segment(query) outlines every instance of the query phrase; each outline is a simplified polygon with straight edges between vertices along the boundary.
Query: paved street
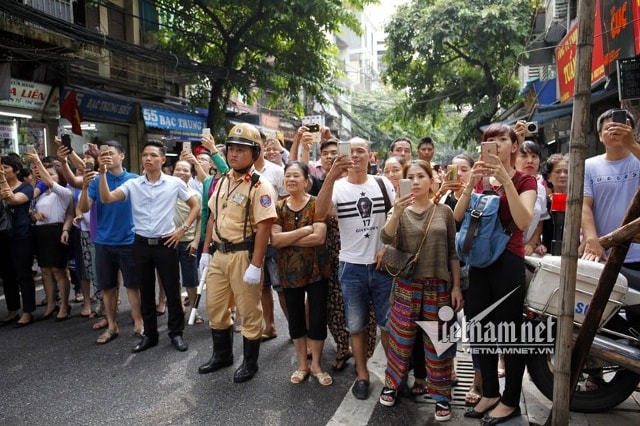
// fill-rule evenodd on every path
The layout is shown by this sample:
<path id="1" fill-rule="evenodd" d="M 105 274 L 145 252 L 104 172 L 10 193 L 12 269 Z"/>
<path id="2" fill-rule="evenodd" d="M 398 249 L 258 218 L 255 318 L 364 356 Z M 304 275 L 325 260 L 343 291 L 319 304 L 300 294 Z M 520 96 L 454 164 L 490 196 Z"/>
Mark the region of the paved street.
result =
<path id="1" fill-rule="evenodd" d="M 11 325 L 0 327 L 0 366 L 4 383 L 0 405 L 0 425 L 217 425 L 240 424 L 265 425 L 422 425 L 434 423 L 432 402 L 401 399 L 396 407 L 387 408 L 377 404 L 385 363 L 380 345 L 369 365 L 372 371 L 372 396 L 366 401 L 355 400 L 349 391 L 355 376 L 352 359 L 349 367 L 341 373 L 330 372 L 330 365 L 336 352 L 331 338 L 327 338 L 324 365 L 334 377 L 334 384 L 326 389 L 312 379 L 301 385 L 291 385 L 288 378 L 295 367 L 294 347 L 288 342 L 285 321 L 276 304 L 279 338 L 261 344 L 260 371 L 253 380 L 243 384 L 232 384 L 232 374 L 241 361 L 241 339 L 239 334 L 234 340 L 235 366 L 203 377 L 197 373 L 197 367 L 209 358 L 211 351 L 210 333 L 205 325 L 187 326 L 185 337 L 191 348 L 183 354 L 173 349 L 166 334 L 166 315 L 160 317 L 161 338 L 159 346 L 139 354 L 129 352 L 136 343 L 125 297 L 120 307 L 120 337 L 102 347 L 94 343 L 99 332 L 91 330 L 92 320 L 80 318 L 80 305 L 73 305 L 72 316 L 67 322 L 39 321 L 29 327 L 15 330 Z M 636 425 L 640 419 L 639 393 L 615 410 L 599 415 L 572 414 L 571 425 L 590 425 L 613 424 L 617 426 Z M 521 403 L 524 415 L 511 425 L 542 424 L 548 414 L 550 403 L 540 395 L 532 384 L 526 380 Z M 471 379 L 470 359 L 460 352 L 458 359 L 459 387 L 454 388 L 454 417 L 449 424 L 478 425 L 478 421 L 464 419 L 464 393 Z M 0 295 L 0 317 L 6 314 L 4 297 Z M 35 315 L 41 315 L 44 308 L 39 308 Z M 37 300 L 42 297 L 42 291 L 38 291 Z"/>

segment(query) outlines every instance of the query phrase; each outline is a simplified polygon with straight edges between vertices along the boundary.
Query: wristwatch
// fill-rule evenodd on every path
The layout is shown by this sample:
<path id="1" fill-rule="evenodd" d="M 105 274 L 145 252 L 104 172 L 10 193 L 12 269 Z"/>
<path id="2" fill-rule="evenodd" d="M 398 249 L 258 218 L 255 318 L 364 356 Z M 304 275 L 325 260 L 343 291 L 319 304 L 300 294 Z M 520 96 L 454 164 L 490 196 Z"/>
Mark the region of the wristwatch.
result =
<path id="1" fill-rule="evenodd" d="M 189 230 L 193 225 L 192 226 L 188 226 L 185 224 L 184 223 L 181 227 L 184 232 L 185 230 L 185 232 Z"/>

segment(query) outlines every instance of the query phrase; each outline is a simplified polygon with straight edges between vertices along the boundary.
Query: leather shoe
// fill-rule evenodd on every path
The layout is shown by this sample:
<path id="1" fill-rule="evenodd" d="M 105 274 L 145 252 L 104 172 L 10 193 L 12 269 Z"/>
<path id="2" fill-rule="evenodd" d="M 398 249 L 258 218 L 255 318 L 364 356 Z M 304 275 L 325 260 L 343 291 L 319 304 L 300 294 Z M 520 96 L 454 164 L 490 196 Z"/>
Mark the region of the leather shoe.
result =
<path id="1" fill-rule="evenodd" d="M 470 408 L 465 411 L 464 416 L 464 417 L 469 418 L 478 419 L 482 419 L 485 414 L 486 414 L 493 409 L 499 404 L 500 400 L 498 397 L 498 400 L 493 404 L 488 407 L 488 408 L 481 412 L 476 411 L 475 408 Z"/>
<path id="2" fill-rule="evenodd" d="M 491 426 L 499 424 L 521 415 L 521 411 L 519 406 L 514 408 L 514 410 L 509 414 L 505 416 L 499 417 L 494 417 L 487 415 L 482 419 L 485 426 Z"/>
<path id="3" fill-rule="evenodd" d="M 157 345 L 158 343 L 158 337 L 152 337 L 145 335 L 137 345 L 132 349 L 132 353 L 136 353 L 144 351 L 148 349 Z"/>
<path id="4" fill-rule="evenodd" d="M 176 350 L 183 352 L 188 350 L 188 346 L 181 335 L 178 335 L 171 337 L 171 341 Z"/>

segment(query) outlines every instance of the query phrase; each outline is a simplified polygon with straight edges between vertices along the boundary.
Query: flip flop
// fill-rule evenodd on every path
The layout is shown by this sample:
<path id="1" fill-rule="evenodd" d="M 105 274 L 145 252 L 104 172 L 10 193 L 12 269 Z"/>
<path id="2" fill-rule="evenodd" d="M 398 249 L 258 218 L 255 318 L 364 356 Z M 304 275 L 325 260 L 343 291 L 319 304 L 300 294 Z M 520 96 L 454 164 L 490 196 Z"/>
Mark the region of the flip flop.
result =
<path id="1" fill-rule="evenodd" d="M 261 339 L 262 343 L 263 342 L 274 339 L 278 336 L 276 335 L 274 335 L 262 334 Z"/>

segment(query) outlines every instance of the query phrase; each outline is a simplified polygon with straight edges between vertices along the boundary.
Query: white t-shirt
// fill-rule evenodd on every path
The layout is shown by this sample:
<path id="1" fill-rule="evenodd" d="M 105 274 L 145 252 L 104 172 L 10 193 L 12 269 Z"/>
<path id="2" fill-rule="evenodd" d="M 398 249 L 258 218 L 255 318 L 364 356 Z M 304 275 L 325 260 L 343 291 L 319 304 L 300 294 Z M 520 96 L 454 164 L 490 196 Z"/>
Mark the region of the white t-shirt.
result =
<path id="1" fill-rule="evenodd" d="M 547 197 L 545 188 L 538 180 L 537 187 L 537 194 L 536 201 L 534 207 L 532 220 L 529 227 L 524 231 L 523 236 L 523 242 L 526 244 L 532 236 L 536 229 L 539 222 L 550 218 L 549 214 L 547 210 Z"/>
<path id="2" fill-rule="evenodd" d="M 382 245 L 379 236 L 382 228 L 386 222 L 386 215 L 383 194 L 373 175 L 368 175 L 367 183 L 358 185 L 350 183 L 344 178 L 336 181 L 333 189 L 332 200 L 336 208 L 340 235 L 341 245 L 339 260 L 355 264 L 371 264 L 375 262 L 375 255 Z M 395 193 L 392 184 L 387 178 L 382 177 L 391 205 L 394 201 Z"/>
<path id="3" fill-rule="evenodd" d="M 278 198 L 284 197 L 289 195 L 285 188 L 284 183 L 284 172 L 283 168 L 269 161 L 264 160 L 264 165 L 262 169 L 256 171 L 268 181 L 270 182 L 277 192 L 276 200 Z"/>
<path id="4" fill-rule="evenodd" d="M 592 198 L 593 202 L 592 207 L 597 235 L 601 237 L 620 227 L 633 198 L 640 185 L 640 161 L 633 154 L 629 154 L 625 159 L 614 161 L 607 160 L 601 155 L 587 159 L 585 163 L 584 188 L 584 196 Z M 631 244 L 629 251 L 625 259 L 627 263 L 640 261 L 640 244 Z"/>

